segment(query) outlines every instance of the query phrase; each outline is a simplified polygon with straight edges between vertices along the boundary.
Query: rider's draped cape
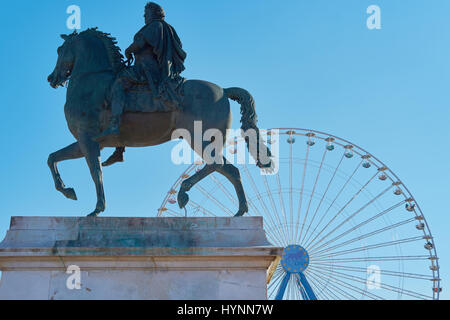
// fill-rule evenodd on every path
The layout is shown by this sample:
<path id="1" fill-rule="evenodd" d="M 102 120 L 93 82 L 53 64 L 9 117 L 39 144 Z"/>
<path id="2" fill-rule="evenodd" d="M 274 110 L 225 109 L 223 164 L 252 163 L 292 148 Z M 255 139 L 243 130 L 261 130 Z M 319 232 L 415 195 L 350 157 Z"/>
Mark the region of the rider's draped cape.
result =
<path id="1" fill-rule="evenodd" d="M 126 110 L 133 112 L 164 112 L 181 110 L 181 106 L 183 98 L 183 85 L 186 80 L 179 75 L 185 69 L 184 62 L 186 58 L 186 53 L 182 48 L 182 44 L 174 28 L 163 20 L 154 20 L 142 28 L 138 34 L 144 36 L 146 42 L 151 45 L 158 65 L 158 75 L 154 79 L 158 81 L 157 93 L 147 94 L 135 93 L 131 90 L 128 94 L 127 105 Z M 132 67 L 124 70 L 132 79 L 136 78 L 140 80 L 140 75 L 136 75 L 134 71 L 141 72 L 139 68 L 135 69 Z M 161 99 L 152 99 L 158 95 Z"/>
<path id="2" fill-rule="evenodd" d="M 182 44 L 174 28 L 163 20 L 155 20 L 148 26 L 151 31 L 148 36 L 151 38 L 146 40 L 151 44 L 152 44 L 154 52 L 157 57 L 158 63 L 161 69 L 162 82 L 164 82 L 167 78 L 172 79 L 176 79 L 185 68 L 184 64 L 187 54 L 182 48 Z"/>

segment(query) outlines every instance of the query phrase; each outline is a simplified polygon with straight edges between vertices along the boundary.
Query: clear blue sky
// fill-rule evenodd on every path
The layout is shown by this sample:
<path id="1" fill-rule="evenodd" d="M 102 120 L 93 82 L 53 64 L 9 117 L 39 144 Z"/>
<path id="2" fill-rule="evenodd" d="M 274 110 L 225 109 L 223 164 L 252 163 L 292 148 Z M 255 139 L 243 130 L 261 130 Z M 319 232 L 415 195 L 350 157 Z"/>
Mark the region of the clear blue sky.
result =
<path id="1" fill-rule="evenodd" d="M 444 290 L 441 297 L 450 298 L 446 284 L 450 269 L 450 214 L 447 206 L 450 196 L 449 133 L 450 107 L 450 26 L 449 22 L 450 0 L 343 0 L 311 1 L 239 0 L 217 1 L 213 0 L 175 1 L 159 1 L 166 11 L 167 20 L 177 29 L 188 55 L 184 77 L 209 80 L 224 87 L 239 86 L 248 89 L 256 99 L 260 127 L 300 127 L 325 131 L 347 139 L 361 146 L 382 160 L 400 177 L 419 203 L 429 223 L 437 244 Z M 74 3 L 82 9 L 82 29 L 96 26 L 116 37 L 123 50 L 129 45 L 135 32 L 142 26 L 144 1 L 128 1 L 46 0 L 42 1 L 8 1 L 0 9 L 1 57 L 0 97 L 1 101 L 0 142 L 2 153 L 0 157 L 0 238 L 8 228 L 10 217 L 38 215 L 75 216 L 88 214 L 95 207 L 95 192 L 86 164 L 81 160 L 59 164 L 65 184 L 76 189 L 80 201 L 74 202 L 66 199 L 56 191 L 46 163 L 48 154 L 74 142 L 64 119 L 65 89 L 52 90 L 46 81 L 56 62 L 56 49 L 62 42 L 58 34 L 71 32 L 66 28 L 66 7 Z M 173 143 L 158 147 L 128 150 L 125 163 L 104 170 L 104 180 L 108 207 L 105 216 L 154 216 L 166 192 L 184 169 L 171 164 L 170 151 Z M 372 4 L 381 6 L 382 30 L 368 30 L 366 26 L 366 8 Z M 239 127 L 237 115 L 234 121 L 234 128 Z M 108 156 L 112 150 L 104 150 L 103 156 Z M 233 113 L 238 114 L 238 107 L 234 105 Z"/>

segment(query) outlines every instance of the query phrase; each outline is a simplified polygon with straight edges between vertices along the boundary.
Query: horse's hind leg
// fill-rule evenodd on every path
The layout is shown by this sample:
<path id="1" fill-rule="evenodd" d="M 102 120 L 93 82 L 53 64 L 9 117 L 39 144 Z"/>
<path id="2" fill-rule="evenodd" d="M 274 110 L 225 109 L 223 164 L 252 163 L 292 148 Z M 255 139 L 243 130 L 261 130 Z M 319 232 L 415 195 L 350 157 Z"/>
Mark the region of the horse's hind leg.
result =
<path id="1" fill-rule="evenodd" d="M 74 143 L 67 147 L 53 153 L 49 155 L 48 161 L 48 165 L 51 171 L 55 184 L 55 188 L 59 191 L 66 197 L 73 200 L 77 200 L 76 194 L 73 188 L 66 188 L 63 181 L 60 176 L 57 166 L 57 163 L 62 161 L 80 158 L 84 156 L 82 152 L 78 143 Z"/>
<path id="2" fill-rule="evenodd" d="M 207 164 L 198 172 L 197 172 L 189 178 L 183 181 L 181 185 L 180 190 L 178 194 L 177 201 L 180 208 L 184 208 L 188 202 L 189 201 L 189 197 L 186 193 L 197 183 L 215 171 L 216 171 L 215 165 L 211 165 Z"/>
<path id="3" fill-rule="evenodd" d="M 238 211 L 235 216 L 242 216 L 248 212 L 248 205 L 245 194 L 242 184 L 239 170 L 234 165 L 227 163 L 224 157 L 224 165 L 217 165 L 216 171 L 220 173 L 226 177 L 233 185 L 237 194 L 239 202 L 239 207 Z"/>
<path id="4" fill-rule="evenodd" d="M 220 173 L 226 177 L 233 185 L 237 194 L 239 202 L 239 209 L 235 216 L 241 216 L 248 212 L 248 206 L 241 180 L 239 170 L 235 166 L 231 164 L 227 164 L 224 158 L 224 164 L 219 164 L 207 165 L 198 172 L 189 178 L 183 181 L 181 185 L 180 190 L 178 194 L 178 203 L 180 208 L 184 208 L 189 201 L 189 197 L 187 193 L 194 185 L 212 173 L 216 171 Z"/>

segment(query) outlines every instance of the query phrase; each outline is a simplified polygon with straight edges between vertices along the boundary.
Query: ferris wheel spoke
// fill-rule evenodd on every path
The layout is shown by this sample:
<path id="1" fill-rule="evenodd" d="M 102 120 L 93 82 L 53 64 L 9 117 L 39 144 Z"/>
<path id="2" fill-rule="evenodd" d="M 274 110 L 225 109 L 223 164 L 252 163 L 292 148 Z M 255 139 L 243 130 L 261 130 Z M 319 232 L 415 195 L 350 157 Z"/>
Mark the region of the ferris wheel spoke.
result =
<path id="1" fill-rule="evenodd" d="M 322 255 L 312 256 L 310 257 L 313 257 L 318 260 L 323 258 L 326 257 L 334 257 L 357 252 L 366 251 L 391 246 L 404 243 L 413 242 L 421 240 L 423 240 L 423 236 L 418 236 L 414 237 L 397 240 L 394 240 L 386 242 L 379 243 L 362 247 L 363 248 L 356 248 L 334 252 Z"/>
<path id="2" fill-rule="evenodd" d="M 278 271 L 275 271 L 273 276 L 269 284 L 268 285 L 268 291 L 269 291 L 275 287 L 277 287 L 277 285 L 283 278 L 285 274 L 285 272 L 281 270 L 282 271 L 276 270 Z"/>
<path id="3" fill-rule="evenodd" d="M 295 298 L 293 291 L 292 293 L 292 283 L 291 278 L 290 278 L 287 284 L 286 290 L 285 293 L 281 299 L 282 300 L 296 300 L 296 296 Z"/>
<path id="4" fill-rule="evenodd" d="M 309 278 L 310 276 L 311 281 L 311 285 L 315 290 L 318 300 L 341 300 L 338 296 L 333 293 L 330 289 L 323 286 L 321 287 L 324 289 L 320 289 L 318 285 L 322 285 L 323 284 L 310 273 L 308 273 Z M 299 288 L 299 290 L 304 288 L 297 284 Z"/>
<path id="5" fill-rule="evenodd" d="M 285 245 L 285 241 L 282 240 L 286 238 L 284 237 L 281 230 L 284 230 L 278 226 L 277 228 L 277 224 L 273 221 L 273 219 L 269 214 L 269 219 L 264 220 L 264 224 L 268 226 L 266 234 L 271 235 L 271 236 L 274 241 L 276 241 L 271 244 L 280 245 Z M 257 212 L 259 216 L 262 216 L 267 217 L 268 212 L 267 211 L 265 216 L 260 212 L 256 205 L 253 203 L 252 199 L 247 199 L 250 208 L 252 208 Z"/>
<path id="6" fill-rule="evenodd" d="M 298 300 L 302 299 L 302 292 L 298 291 L 297 289 L 296 280 L 295 282 L 295 277 L 291 276 L 290 282 L 289 283 L 291 295 L 290 293 L 290 297 L 291 296 L 293 300 Z"/>
<path id="7" fill-rule="evenodd" d="M 307 238 L 310 227 L 312 226 L 316 216 L 331 185 L 341 165 L 344 158 L 344 154 L 343 153 L 341 158 L 339 162 L 334 171 L 332 176 L 329 181 L 327 187 L 320 200 L 318 205 L 308 226 L 303 237 L 303 238 L 302 240 L 301 238 L 299 243 L 303 243 Z"/>
<path id="8" fill-rule="evenodd" d="M 310 250 L 313 250 L 313 248 L 318 248 L 317 246 L 324 240 L 327 238 L 337 230 L 348 222 L 353 218 L 364 210 L 372 204 L 392 188 L 392 185 L 391 185 L 369 201 L 363 206 L 350 215 L 334 228 L 314 244 L 311 245 Z M 345 205 L 336 215 L 340 214 L 345 207 Z M 322 244 L 319 248 L 323 246 Z"/>
<path id="9" fill-rule="evenodd" d="M 430 297 L 422 294 L 418 292 L 410 290 L 407 290 L 399 287 L 386 284 L 382 282 L 378 284 L 380 288 L 383 289 L 393 292 L 400 293 L 401 295 L 405 295 L 416 298 L 421 299 L 429 299 Z M 352 281 L 357 282 L 364 284 L 367 284 L 367 279 L 351 274 L 344 273 L 333 270 L 332 272 L 335 274 Z M 327 272 L 323 267 L 322 269 L 323 272 Z"/>
<path id="10" fill-rule="evenodd" d="M 406 202 L 407 201 L 403 200 L 398 203 L 385 210 L 366 220 L 351 228 L 332 239 L 328 241 L 314 250 L 314 252 L 317 252 L 317 250 L 330 244 L 348 234 L 359 229 L 365 225 L 381 217 L 395 209 L 400 206 Z M 412 219 L 408 219 L 408 220 L 415 221 L 415 218 L 410 218 Z"/>
<path id="11" fill-rule="evenodd" d="M 274 273 L 277 273 L 284 272 L 284 270 L 282 266 L 278 263 L 278 264 L 275 269 Z"/>
<path id="12" fill-rule="evenodd" d="M 214 196 L 211 192 L 209 192 L 206 190 L 201 186 L 197 184 L 197 185 L 193 186 L 208 198 L 206 199 L 210 199 L 217 207 L 225 212 L 230 216 L 234 216 L 234 214 L 217 199 Z"/>
<path id="13" fill-rule="evenodd" d="M 275 221 L 273 215 L 277 216 L 277 214 L 272 215 L 266 206 L 264 206 L 263 209 L 265 212 L 265 219 L 266 217 L 265 223 L 273 230 L 277 232 L 277 237 L 279 240 L 278 244 L 282 244 L 284 245 L 287 243 L 281 239 L 287 239 L 286 232 L 285 234 L 285 229 L 281 227 L 283 225 L 281 224 L 277 224 L 277 221 Z"/>
<path id="14" fill-rule="evenodd" d="M 294 275 L 297 283 L 304 289 L 306 294 L 308 298 L 308 300 L 317 300 L 317 298 L 308 281 L 305 275 L 301 272 Z"/>
<path id="15" fill-rule="evenodd" d="M 280 202 L 280 208 L 282 212 L 285 223 L 284 225 L 287 233 L 289 232 L 288 229 L 288 225 L 286 209 L 284 201 L 284 199 L 281 184 L 279 173 L 277 171 L 276 177 L 278 189 L 278 193 Z M 286 239 L 286 246 L 287 244 L 288 236 Z"/>
<path id="16" fill-rule="evenodd" d="M 308 298 L 306 292 L 305 292 L 303 287 L 298 283 L 296 282 L 297 289 L 302 300 L 308 300 Z M 300 300 L 299 298 L 298 300 Z"/>
<path id="17" fill-rule="evenodd" d="M 410 261 L 429 260 L 431 256 L 427 255 L 407 256 L 403 256 L 397 255 L 399 256 L 387 256 L 369 257 L 347 258 L 324 258 L 311 260 L 310 265 L 315 265 L 316 261 L 324 263 L 328 262 L 329 263 L 344 263 L 365 262 L 398 261 Z"/>
<path id="18" fill-rule="evenodd" d="M 288 226 L 290 226 L 288 230 L 289 230 L 289 243 L 292 243 L 293 235 L 293 227 L 294 229 L 293 223 L 294 225 L 293 218 L 293 171 L 292 173 L 293 167 L 293 155 L 292 144 L 290 144 L 289 147 L 289 216 L 290 220 Z"/>
<path id="19" fill-rule="evenodd" d="M 325 247 L 325 249 L 318 251 L 314 251 L 314 255 L 319 255 L 323 253 L 328 252 L 333 250 L 350 244 L 379 234 L 396 228 L 401 226 L 415 221 L 415 218 L 411 218 L 406 220 L 405 220 L 389 226 L 364 234 L 344 242 L 331 247 Z M 310 253 L 313 254 L 313 252 Z"/>
<path id="20" fill-rule="evenodd" d="M 270 243 L 274 245 L 283 245 L 283 238 L 279 238 L 276 231 L 271 231 L 274 229 L 268 228 L 266 226 L 266 236 L 267 236 Z M 274 226 L 273 228 L 275 228 Z"/>
<path id="21" fill-rule="evenodd" d="M 269 199 L 272 209 L 277 220 L 276 224 L 277 223 L 280 227 L 282 225 L 281 218 L 276 207 L 275 202 L 273 198 L 272 193 L 270 190 L 270 189 L 266 176 L 263 176 L 264 183 Z M 288 235 L 284 232 L 286 230 L 282 229 L 281 228 L 280 232 L 283 232 L 284 239 L 287 239 Z"/>
<path id="22" fill-rule="evenodd" d="M 200 213 L 202 208 L 191 203 L 188 203 L 189 208 L 190 207 L 194 210 L 192 214 L 194 217 L 199 211 Z M 186 215 L 186 210 L 184 214 Z"/>
<path id="23" fill-rule="evenodd" d="M 267 291 L 268 293 L 268 298 L 271 299 L 275 300 L 276 295 L 278 291 L 278 289 L 281 283 L 284 276 L 284 274 L 282 275 L 278 275 L 278 277 L 269 283 Z"/>
<path id="24" fill-rule="evenodd" d="M 277 270 L 274 274 L 269 284 L 268 285 L 268 289 L 272 289 L 273 286 L 276 286 L 277 282 L 282 281 L 280 280 L 284 277 L 285 273 L 283 270 L 279 271 Z"/>
<path id="25" fill-rule="evenodd" d="M 341 286 L 363 296 L 373 300 L 386 300 L 381 296 L 377 295 L 368 291 L 365 285 L 363 287 L 360 285 L 356 285 L 352 283 L 346 281 L 347 279 L 342 277 L 338 277 L 335 273 L 315 268 L 310 271 L 313 272 L 319 276 L 325 276 L 329 277 L 336 287 L 337 286 Z"/>
<path id="26" fill-rule="evenodd" d="M 190 200 L 187 204 L 194 208 L 198 210 L 203 212 L 203 214 L 213 216 L 211 217 L 215 217 L 218 216 L 214 213 L 205 208 L 199 204 L 192 200 Z"/>
<path id="27" fill-rule="evenodd" d="M 213 175 L 212 173 L 211 178 L 219 188 L 219 189 L 223 191 L 224 194 L 226 195 L 228 199 L 236 205 L 238 205 L 238 202 L 226 188 L 220 181 L 219 179 Z"/>
<path id="28" fill-rule="evenodd" d="M 265 201 L 263 201 L 263 198 L 253 178 L 249 171 L 248 167 L 245 165 L 243 166 L 244 170 L 244 171 L 250 182 L 255 194 L 256 198 L 259 202 L 263 210 L 266 214 L 265 216 L 271 218 L 273 223 L 273 221 L 272 216 L 265 203 Z"/>
<path id="29" fill-rule="evenodd" d="M 167 207 L 165 212 L 171 216 L 178 217 L 181 215 L 177 212 L 171 209 L 168 208 Z"/>
<path id="30" fill-rule="evenodd" d="M 281 282 L 280 286 L 276 295 L 275 300 L 283 300 L 283 297 L 284 295 L 290 279 L 291 277 L 291 273 L 287 272 L 286 273 L 282 279 Z"/>
<path id="31" fill-rule="evenodd" d="M 265 220 L 265 225 L 269 226 L 269 229 L 266 228 L 266 234 L 273 240 L 272 244 L 279 245 L 284 245 L 283 237 L 281 233 L 280 228 L 278 227 L 269 220 Z M 248 204 L 249 206 L 256 214 L 260 216 L 264 216 L 253 202 L 252 199 L 247 199 Z"/>
<path id="32" fill-rule="evenodd" d="M 300 222 L 301 211 L 303 202 L 303 198 L 305 181 L 306 174 L 309 157 L 310 146 L 308 144 L 307 146 L 305 160 L 303 168 L 302 176 L 300 193 L 299 198 L 297 214 L 297 224 L 294 225 L 298 226 Z M 297 239 L 297 235 L 298 227 L 297 227 L 295 233 L 295 238 L 292 239 L 296 240 Z M 291 185 L 291 199 L 292 197 L 292 183 Z M 291 181 L 292 179 L 292 169 L 291 171 Z M 295 243 L 297 242 L 293 242 L 291 243 Z M 292 149 L 292 144 L 291 147 Z"/>
<path id="33" fill-rule="evenodd" d="M 296 282 L 296 275 L 294 274 L 292 274 L 288 285 L 289 293 L 286 298 L 286 300 L 308 300 L 307 297 L 308 296 L 304 296 L 302 290 L 298 290 L 298 286 Z"/>
<path id="34" fill-rule="evenodd" d="M 290 277 L 288 287 L 289 291 L 289 295 L 288 295 L 286 300 L 308 300 L 307 295 L 303 296 L 303 292 L 302 291 L 297 289 L 298 287 L 298 285 L 296 279 L 296 274 L 294 273 L 292 274 L 291 275 L 291 279 Z"/>
<path id="35" fill-rule="evenodd" d="M 282 239 L 281 241 L 278 237 L 277 239 L 276 236 L 269 230 L 266 234 L 270 243 L 276 245 L 278 245 L 282 243 Z"/>
<path id="36" fill-rule="evenodd" d="M 340 286 L 336 285 L 330 277 L 326 275 L 318 275 L 313 271 L 308 273 L 310 274 L 309 275 L 317 278 L 327 280 L 326 284 L 323 285 L 325 290 L 329 290 L 327 291 L 332 292 L 338 297 L 338 300 L 340 296 L 344 299 L 357 300 L 357 297 L 353 295 L 353 291 L 345 290 Z"/>
<path id="37" fill-rule="evenodd" d="M 358 196 L 370 183 L 377 175 L 377 173 L 371 177 L 352 197 L 332 218 L 321 230 L 313 239 L 309 244 L 309 248 L 313 248 L 322 241 L 330 234 L 335 230 L 323 237 L 318 241 L 316 243 L 316 240 L 331 224 L 345 209 L 349 204 L 355 200 Z M 376 200 L 372 200 L 368 202 L 370 203 L 369 204 L 373 202 Z"/>
<path id="38" fill-rule="evenodd" d="M 292 284 L 291 286 L 293 294 L 294 294 L 295 300 L 310 300 L 307 295 L 303 287 L 302 288 L 296 280 L 296 277 L 293 277 L 292 281 L 291 279 Z"/>
<path id="39" fill-rule="evenodd" d="M 378 300 L 384 300 L 384 298 L 375 294 L 371 293 L 366 290 L 361 288 L 361 286 L 357 286 L 351 283 L 344 281 L 345 278 L 340 277 L 336 277 L 334 273 L 332 273 L 316 268 L 311 268 L 311 270 L 310 271 L 314 273 L 318 276 L 328 276 L 333 282 L 336 286 L 341 286 L 350 290 L 357 293 L 367 297 L 371 299 Z"/>
<path id="40" fill-rule="evenodd" d="M 349 293 L 343 290 L 332 282 L 330 277 L 322 274 L 318 275 L 313 271 L 309 270 L 308 269 L 306 273 L 312 278 L 315 279 L 318 284 L 323 288 L 321 291 L 326 291 L 331 295 L 336 297 L 336 300 L 341 300 L 340 296 L 346 299 L 351 299 L 356 300 L 357 298 Z M 331 290 L 334 289 L 334 291 Z"/>
<path id="41" fill-rule="evenodd" d="M 307 246 L 313 241 L 317 238 L 318 234 L 311 242 L 310 239 L 314 233 L 328 214 L 328 213 L 333 206 L 334 204 L 345 189 L 348 184 L 353 178 L 361 166 L 363 162 L 363 160 L 361 160 L 361 161 L 356 167 L 352 173 L 347 179 L 337 194 L 324 213 L 321 217 L 319 221 L 316 225 L 312 232 L 307 240 L 305 240 L 305 246 Z"/>
<path id="42" fill-rule="evenodd" d="M 297 233 L 295 239 L 299 242 L 302 237 L 302 235 L 304 227 L 305 226 L 308 215 L 312 201 L 314 195 L 323 165 L 327 154 L 327 149 L 324 149 L 324 153 L 323 153 L 320 165 L 318 170 L 317 173 L 312 191 L 309 200 L 306 212 L 304 217 L 299 236 L 297 238 Z M 306 172 L 306 165 L 305 167 L 305 174 Z M 305 182 L 302 182 L 302 189 L 303 187 L 303 183 Z M 300 216 L 300 211 L 299 213 L 299 218 Z M 304 181 L 304 176 L 303 179 Z"/>
<path id="43" fill-rule="evenodd" d="M 277 268 L 274 273 L 269 283 L 268 288 L 272 287 L 276 282 L 284 276 L 284 270 L 280 269 Z"/>
<path id="44" fill-rule="evenodd" d="M 389 270 L 385 270 L 381 269 L 380 271 L 380 275 L 385 276 L 391 276 L 395 277 L 408 278 L 422 280 L 432 281 L 433 279 L 430 275 L 413 273 L 408 273 L 396 271 Z M 368 269 L 367 268 L 359 267 L 353 267 L 338 265 L 333 264 L 332 269 L 334 270 L 351 271 L 359 273 L 363 273 L 366 274 Z M 316 263 L 313 265 L 325 267 L 329 266 L 331 265 L 327 264 Z"/>

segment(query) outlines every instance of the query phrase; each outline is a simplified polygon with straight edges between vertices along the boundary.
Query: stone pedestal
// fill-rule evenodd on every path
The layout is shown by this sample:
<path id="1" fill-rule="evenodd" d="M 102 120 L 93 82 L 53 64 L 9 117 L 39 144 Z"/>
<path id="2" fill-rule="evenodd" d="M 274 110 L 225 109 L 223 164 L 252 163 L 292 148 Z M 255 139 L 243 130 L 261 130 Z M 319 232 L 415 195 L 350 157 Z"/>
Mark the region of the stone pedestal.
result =
<path id="1" fill-rule="evenodd" d="M 274 247 L 267 241 L 261 217 L 222 218 L 131 218 L 13 217 L 7 234 L 0 246 L 0 269 L 2 273 L 0 284 L 0 299 L 209 299 L 267 299 L 266 285 L 268 270 L 272 270 L 283 249 Z"/>

